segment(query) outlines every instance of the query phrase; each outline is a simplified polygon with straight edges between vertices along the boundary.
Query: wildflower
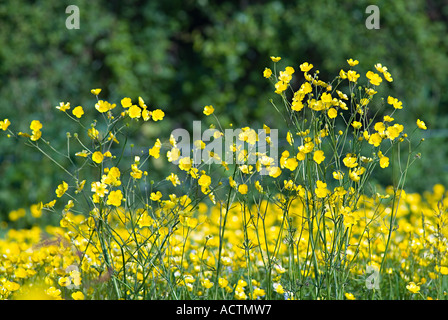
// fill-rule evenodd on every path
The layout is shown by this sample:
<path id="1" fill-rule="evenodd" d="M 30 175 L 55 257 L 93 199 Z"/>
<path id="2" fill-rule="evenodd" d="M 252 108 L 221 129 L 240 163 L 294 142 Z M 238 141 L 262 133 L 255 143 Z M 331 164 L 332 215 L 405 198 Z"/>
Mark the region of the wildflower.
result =
<path id="1" fill-rule="evenodd" d="M 96 182 L 92 182 L 91 185 L 91 191 L 95 193 L 98 196 L 102 198 L 106 195 L 104 194 L 108 194 L 107 185 L 104 183 L 98 181 Z"/>
<path id="2" fill-rule="evenodd" d="M 316 183 L 317 187 L 315 189 L 316 196 L 319 198 L 324 198 L 328 195 L 329 191 L 327 188 L 327 184 L 319 180 Z"/>
<path id="3" fill-rule="evenodd" d="M 344 165 L 349 168 L 353 168 L 357 166 L 358 165 L 356 156 L 352 154 L 347 154 L 345 158 L 343 160 Z"/>
<path id="4" fill-rule="evenodd" d="M 95 128 L 93 126 L 89 129 L 88 130 L 88 136 L 93 140 L 97 139 L 99 136 L 99 131 Z"/>
<path id="5" fill-rule="evenodd" d="M 163 194 L 159 191 L 155 192 L 152 192 L 150 196 L 150 199 L 153 201 L 159 201 L 161 199 L 162 195 Z"/>
<path id="6" fill-rule="evenodd" d="M 391 75 L 388 71 L 384 71 L 383 74 L 383 75 L 386 80 L 386 81 L 391 82 L 393 82 L 393 79 Z"/>
<path id="7" fill-rule="evenodd" d="M 358 63 L 359 65 L 359 61 L 358 60 L 354 60 L 351 58 L 347 60 L 347 62 L 351 67 L 352 65 L 352 67 L 357 65 Z"/>
<path id="8" fill-rule="evenodd" d="M 58 109 L 63 112 L 66 112 L 66 110 L 70 109 L 70 104 L 69 102 L 65 103 L 64 102 L 60 102 L 58 107 L 57 105 L 56 108 L 57 109 Z"/>
<path id="9" fill-rule="evenodd" d="M 165 179 L 169 181 L 170 181 L 173 185 L 174 186 L 180 185 L 180 181 L 177 175 L 173 173 L 172 173 Z"/>
<path id="10" fill-rule="evenodd" d="M 283 82 L 285 83 L 289 83 L 292 78 L 292 75 L 284 71 L 280 71 L 279 75 L 278 80 Z"/>
<path id="11" fill-rule="evenodd" d="M 35 131 L 33 131 L 31 137 L 30 135 L 30 139 L 33 141 L 35 141 L 39 140 L 42 134 L 43 133 L 39 130 Z"/>
<path id="12" fill-rule="evenodd" d="M 97 163 L 101 163 L 104 159 L 104 155 L 99 151 L 97 151 L 92 154 L 92 160 Z"/>
<path id="13" fill-rule="evenodd" d="M 81 118 L 84 113 L 84 111 L 82 107 L 80 106 L 78 106 L 72 110 L 72 114 L 78 118 Z"/>
<path id="14" fill-rule="evenodd" d="M 83 293 L 80 291 L 75 291 L 77 292 L 73 292 L 71 295 L 74 300 L 84 300 L 84 298 L 85 298 Z"/>
<path id="15" fill-rule="evenodd" d="M 410 282 L 406 287 L 406 289 L 415 294 L 415 293 L 419 293 L 420 289 L 420 286 L 416 285 L 414 282 Z"/>
<path id="16" fill-rule="evenodd" d="M 63 287 L 66 287 L 71 284 L 71 282 L 70 277 L 60 277 L 58 281 L 58 284 Z"/>
<path id="17" fill-rule="evenodd" d="M 248 186 L 246 184 L 242 184 L 238 186 L 238 192 L 243 195 L 247 194 L 248 190 Z"/>
<path id="18" fill-rule="evenodd" d="M 322 150 L 317 150 L 319 151 L 315 151 L 313 156 L 313 160 L 318 164 L 319 164 L 324 161 L 325 158 L 324 153 Z"/>
<path id="19" fill-rule="evenodd" d="M 281 60 L 281 57 L 278 57 L 272 56 L 270 57 L 273 62 L 277 62 Z"/>
<path id="20" fill-rule="evenodd" d="M 380 166 L 381 168 L 385 168 L 389 166 L 389 158 L 385 156 L 383 156 L 380 160 Z"/>
<path id="21" fill-rule="evenodd" d="M 149 155 L 157 159 L 159 158 L 160 154 L 160 150 L 162 145 L 160 139 L 156 139 L 156 141 L 154 145 L 150 150 L 149 148 Z"/>
<path id="22" fill-rule="evenodd" d="M 280 294 L 283 294 L 285 292 L 283 286 L 279 283 L 273 283 L 273 285 L 274 291 Z"/>
<path id="23" fill-rule="evenodd" d="M 362 127 L 362 123 L 357 121 L 353 121 L 351 125 L 354 127 L 352 128 L 359 129 Z"/>
<path id="24" fill-rule="evenodd" d="M 212 287 L 213 287 L 214 283 L 210 281 L 210 280 L 206 278 L 206 279 L 201 280 L 201 284 L 204 288 L 209 289 Z"/>
<path id="25" fill-rule="evenodd" d="M 265 68 L 264 72 L 263 70 L 263 76 L 266 78 L 270 78 L 272 74 L 272 70 L 268 68 Z"/>
<path id="26" fill-rule="evenodd" d="M 9 126 L 12 123 L 7 119 L 2 120 L 4 121 L 0 121 L 0 129 L 3 129 L 1 130 L 6 131 Z"/>
<path id="27" fill-rule="evenodd" d="M 339 180 L 343 179 L 344 174 L 340 171 L 334 171 L 333 174 L 333 178 L 337 180 Z"/>
<path id="28" fill-rule="evenodd" d="M 309 62 L 305 62 L 300 65 L 300 70 L 303 72 L 307 72 L 313 68 L 313 65 L 308 63 Z"/>
<path id="29" fill-rule="evenodd" d="M 336 118 L 338 113 L 337 114 L 337 110 L 333 108 L 330 108 L 327 113 L 328 117 L 332 119 Z"/>
<path id="30" fill-rule="evenodd" d="M 198 183 L 201 187 L 205 189 L 209 187 L 211 183 L 211 177 L 205 174 L 202 174 L 200 178 L 198 179 Z"/>
<path id="31" fill-rule="evenodd" d="M 98 88 L 97 89 L 93 89 L 92 88 L 91 93 L 97 96 L 101 91 L 103 89 Z"/>
<path id="32" fill-rule="evenodd" d="M 426 126 L 425 122 L 424 122 L 419 119 L 418 118 L 416 122 L 418 127 L 423 130 L 427 130 L 427 126 Z"/>
<path id="33" fill-rule="evenodd" d="M 290 170 L 290 171 L 294 171 L 297 167 L 298 166 L 298 162 L 297 162 L 296 158 L 288 158 L 285 163 L 284 166 L 286 168 Z"/>
<path id="34" fill-rule="evenodd" d="M 382 79 L 378 74 L 371 72 L 373 71 L 368 71 L 366 75 L 366 76 L 370 81 L 371 84 L 375 86 L 379 86 L 382 81 Z"/>
<path id="35" fill-rule="evenodd" d="M 204 107 L 203 113 L 208 116 L 212 114 L 213 114 L 214 110 L 213 106 L 212 105 L 208 105 Z"/>
<path id="36" fill-rule="evenodd" d="M 382 140 L 381 135 L 379 133 L 375 133 L 371 135 L 368 141 L 368 142 L 376 147 L 377 147 L 381 144 Z"/>
<path id="37" fill-rule="evenodd" d="M 112 205 L 116 207 L 119 207 L 121 204 L 123 197 L 121 190 L 117 190 L 115 191 L 111 191 L 111 192 L 108 197 L 107 201 L 107 205 Z"/>
<path id="38" fill-rule="evenodd" d="M 354 300 L 356 299 L 354 295 L 351 293 L 345 293 L 345 296 L 347 300 Z"/>
<path id="39" fill-rule="evenodd" d="M 110 104 L 109 102 L 101 100 L 100 100 L 95 104 L 95 107 L 100 113 L 104 113 L 109 111 L 113 109 L 117 105 L 113 104 Z"/>
<path id="40" fill-rule="evenodd" d="M 121 100 L 121 104 L 123 108 L 128 108 L 132 106 L 132 100 L 128 97 L 126 97 Z"/>
<path id="41" fill-rule="evenodd" d="M 129 117 L 133 119 L 137 118 L 137 119 L 141 117 L 141 115 L 142 109 L 136 105 L 132 105 L 129 109 Z"/>
<path id="42" fill-rule="evenodd" d="M 389 126 L 386 131 L 386 136 L 391 140 L 393 140 L 398 137 L 403 130 L 404 129 L 403 125 L 397 124 L 392 125 L 394 126 Z"/>
<path id="43" fill-rule="evenodd" d="M 62 197 L 63 193 L 64 195 L 65 193 L 68 189 L 68 185 L 65 181 L 61 181 L 63 182 L 59 185 L 58 186 L 55 192 L 58 198 Z"/>
<path id="44" fill-rule="evenodd" d="M 41 122 L 37 120 L 33 120 L 30 125 L 30 129 L 33 131 L 39 131 L 42 127 L 42 126 Z"/>
<path id="45" fill-rule="evenodd" d="M 61 290 L 57 289 L 53 287 L 51 287 L 47 289 L 46 288 L 45 293 L 52 298 L 57 299 L 61 299 Z"/>
<path id="46" fill-rule="evenodd" d="M 152 112 L 152 117 L 153 121 L 156 121 L 163 120 L 165 114 L 161 109 L 157 109 Z"/>
<path id="47" fill-rule="evenodd" d="M 357 82 L 357 80 L 360 76 L 359 74 L 352 70 L 349 70 L 347 73 L 347 77 L 350 82 Z"/>
<path id="48" fill-rule="evenodd" d="M 400 101 L 396 98 L 389 96 L 388 95 L 387 102 L 388 104 L 393 105 L 394 108 L 397 109 L 402 109 L 402 102 Z"/>
<path id="49" fill-rule="evenodd" d="M 184 157 L 179 160 L 179 167 L 181 170 L 188 171 L 190 170 L 192 166 L 191 159 L 190 157 Z"/>

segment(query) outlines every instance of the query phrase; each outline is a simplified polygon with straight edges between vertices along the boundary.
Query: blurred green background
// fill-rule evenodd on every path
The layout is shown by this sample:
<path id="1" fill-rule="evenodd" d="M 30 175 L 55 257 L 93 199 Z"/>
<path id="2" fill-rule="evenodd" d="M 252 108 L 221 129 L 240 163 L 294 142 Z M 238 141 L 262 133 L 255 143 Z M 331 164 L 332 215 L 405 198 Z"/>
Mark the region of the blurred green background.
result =
<path id="1" fill-rule="evenodd" d="M 407 191 L 430 190 L 435 183 L 448 184 L 447 152 L 448 132 L 448 1 L 424 0 L 365 1 L 361 0 L 331 1 L 318 0 L 214 1 L 201 0 L 105 1 L 64 1 L 56 0 L 38 1 L 13 0 L 0 2 L 0 119 L 9 118 L 15 131 L 29 131 L 30 120 L 39 119 L 44 125 L 43 132 L 56 148 L 65 148 L 67 132 L 73 129 L 55 107 L 62 101 L 87 108 L 94 108 L 95 98 L 89 90 L 102 87 L 101 98 L 118 104 L 123 97 L 144 98 L 148 106 L 163 109 L 166 114 L 165 120 L 154 128 L 148 128 L 134 138 L 138 142 L 151 148 L 155 135 L 163 134 L 167 137 L 174 128 L 190 126 L 193 120 L 203 119 L 203 106 L 212 104 L 223 124 L 233 123 L 256 127 L 263 123 L 281 126 L 269 101 L 274 96 L 271 84 L 261 76 L 264 68 L 272 65 L 269 55 L 284 57 L 281 66 L 291 65 L 297 70 L 300 63 L 308 61 L 321 71 L 321 79 L 330 80 L 343 68 L 347 68 L 346 59 L 353 58 L 361 61 L 357 69 L 362 76 L 378 62 L 388 67 L 395 81 L 381 87 L 383 96 L 389 94 L 403 101 L 404 108 L 400 114 L 409 133 L 413 129 L 417 118 L 424 120 L 430 129 L 421 134 L 426 140 L 420 150 L 422 157 L 409 171 Z M 40 201 L 53 200 L 55 187 L 64 177 L 63 173 L 37 152 L 0 132 L 0 218 L 6 218 L 8 211 Z M 365 25 L 367 5 L 376 4 L 380 10 L 380 30 L 368 30 Z M 65 12 L 67 5 L 78 5 L 80 12 L 80 29 L 69 30 L 64 26 L 68 16 Z M 379 181 L 388 183 L 387 177 L 378 177 Z"/>

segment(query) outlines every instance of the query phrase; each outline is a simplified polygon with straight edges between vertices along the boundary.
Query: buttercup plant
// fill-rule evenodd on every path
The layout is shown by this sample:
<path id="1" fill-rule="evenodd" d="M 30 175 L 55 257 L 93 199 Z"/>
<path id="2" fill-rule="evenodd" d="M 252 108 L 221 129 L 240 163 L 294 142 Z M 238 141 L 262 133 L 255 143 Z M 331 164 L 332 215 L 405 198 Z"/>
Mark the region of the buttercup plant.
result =
<path id="1" fill-rule="evenodd" d="M 29 132 L 15 132 L 9 119 L 1 120 L 0 127 L 12 138 L 20 138 L 49 158 L 65 174 L 52 197 L 34 206 L 34 212 L 60 215 L 60 226 L 48 226 L 45 231 L 36 228 L 23 236 L 11 232 L 0 248 L 4 254 L 0 271 L 3 298 L 38 296 L 52 298 L 143 299 L 353 299 L 360 294 L 371 298 L 409 295 L 409 282 L 422 283 L 408 268 L 398 275 L 404 282 L 401 290 L 395 291 L 388 286 L 399 256 L 407 253 L 397 242 L 400 224 L 408 223 L 402 208 L 414 205 L 412 197 L 404 192 L 407 170 L 417 158 L 411 137 L 395 119 L 403 105 L 396 97 L 377 98 L 377 89 L 383 81 L 393 82 L 387 67 L 377 64 L 366 75 L 365 85 L 355 67 L 359 62 L 349 58 L 347 68 L 330 82 L 322 81 L 312 64 L 305 62 L 299 65 L 298 89 L 292 80 L 298 73 L 291 65 L 278 72 L 280 57 L 271 57 L 274 67 L 263 70 L 263 76 L 272 81 L 274 90 L 271 106 L 285 119 L 284 147 L 280 151 L 279 131 L 266 125 L 261 128 L 244 127 L 227 136 L 212 105 L 204 106 L 203 114 L 216 120 L 216 125 L 206 136 L 194 137 L 187 142 L 173 131 L 170 137 L 154 139 L 140 151 L 127 143 L 127 128 L 145 121 L 155 126 L 166 117 L 162 109 L 148 107 L 142 97 L 134 101 L 126 96 L 117 104 L 100 99 L 101 89 L 91 89 L 96 100 L 93 107 L 73 106 L 68 102 L 62 102 L 54 109 L 79 125 L 80 132 L 67 133 L 67 151 L 56 150 L 46 139 L 45 124 L 33 119 Z M 441 224 L 446 210 L 440 206 L 437 216 L 424 212 L 432 230 L 423 227 L 424 231 L 435 235 L 434 224 L 438 229 L 439 241 L 426 244 L 433 252 L 438 274 L 448 273 L 446 257 L 442 253 L 447 240 Z M 392 170 L 397 183 L 383 191 L 371 183 L 375 170 Z M 153 181 L 151 159 L 163 160 L 172 164 L 163 181 Z M 366 288 L 366 266 L 378 271 L 380 282 Z M 26 286 L 27 280 L 42 277 L 42 289 L 37 293 Z M 23 250 L 12 244 L 18 236 L 31 239 Z M 435 272 L 433 276 L 439 298 L 444 284 Z M 84 122 L 85 114 L 95 112 L 100 118 L 90 123 Z M 417 120 L 415 129 L 426 130 L 425 122 Z M 37 245 L 43 233 L 53 240 Z M 375 119 L 381 108 L 386 113 L 381 120 Z M 213 146 L 224 146 L 224 153 L 217 153 Z M 10 213 L 12 220 L 22 217 L 22 213 Z M 56 158 L 63 157 L 70 165 L 66 166 Z M 405 164 L 401 157 L 405 145 Z M 436 201 L 429 198 L 429 207 Z M 439 189 L 436 197 L 442 197 Z"/>

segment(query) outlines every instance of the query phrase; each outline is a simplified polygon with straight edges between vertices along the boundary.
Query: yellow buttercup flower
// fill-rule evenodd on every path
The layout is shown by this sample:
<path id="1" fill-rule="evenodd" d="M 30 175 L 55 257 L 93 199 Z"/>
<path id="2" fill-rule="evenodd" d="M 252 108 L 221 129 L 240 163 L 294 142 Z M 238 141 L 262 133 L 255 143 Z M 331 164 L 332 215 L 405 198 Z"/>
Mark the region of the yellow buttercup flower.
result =
<path id="1" fill-rule="evenodd" d="M 95 88 L 97 89 L 91 89 L 91 93 L 95 95 L 97 95 L 103 90 L 99 88 Z"/>
<path id="2" fill-rule="evenodd" d="M 141 116 L 142 109 L 138 106 L 136 105 L 132 105 L 129 109 L 129 117 L 133 119 L 138 118 L 142 117 Z"/>
<path id="3" fill-rule="evenodd" d="M 104 159 L 104 155 L 99 151 L 97 151 L 92 154 L 92 160 L 97 163 L 101 163 Z"/>
<path id="4" fill-rule="evenodd" d="M 57 109 L 58 109 L 63 112 L 66 112 L 69 108 L 70 110 L 70 104 L 69 102 L 65 103 L 64 102 L 60 102 L 58 107 L 57 105 L 56 108 Z"/>
<path id="5" fill-rule="evenodd" d="M 248 186 L 246 184 L 242 184 L 238 186 L 238 192 L 243 195 L 247 194 L 248 190 Z"/>
<path id="6" fill-rule="evenodd" d="M 72 110 L 72 114 L 78 118 L 81 118 L 84 113 L 84 111 L 82 107 L 80 106 L 78 106 Z"/>
<path id="7" fill-rule="evenodd" d="M 308 63 L 309 62 L 305 62 L 300 65 L 300 70 L 303 72 L 307 72 L 313 68 L 313 65 Z"/>
<path id="8" fill-rule="evenodd" d="M 61 181 L 63 182 L 59 185 L 58 186 L 55 192 L 58 198 L 62 197 L 63 193 L 64 195 L 65 193 L 68 189 L 68 185 L 65 181 Z"/>
<path id="9" fill-rule="evenodd" d="M 0 121 L 0 129 L 3 129 L 1 130 L 6 131 L 9 126 L 12 123 L 7 119 L 2 120 L 4 121 Z"/>
<path id="10" fill-rule="evenodd" d="M 427 126 L 426 126 L 425 122 L 421 121 L 423 120 L 417 119 L 417 121 L 416 122 L 418 127 L 423 130 L 427 130 Z"/>
<path id="11" fill-rule="evenodd" d="M 347 62 L 351 67 L 352 65 L 352 67 L 357 65 L 358 63 L 359 65 L 359 61 L 358 60 L 354 60 L 351 58 L 347 60 Z"/>
<path id="12" fill-rule="evenodd" d="M 123 197 L 121 190 L 114 190 L 116 191 L 111 191 L 108 197 L 107 202 L 108 205 L 112 205 L 116 207 L 119 207 L 121 204 Z"/>
<path id="13" fill-rule="evenodd" d="M 420 289 L 420 286 L 419 286 L 413 282 L 410 282 L 406 287 L 406 289 L 415 294 L 415 293 L 419 293 Z"/>
<path id="14" fill-rule="evenodd" d="M 212 105 L 208 105 L 204 107 L 203 113 L 208 116 L 212 114 L 213 114 L 214 110 L 213 106 Z"/>
<path id="15" fill-rule="evenodd" d="M 273 62 L 277 62 L 281 60 L 281 57 L 278 57 L 272 56 L 270 57 Z"/>
<path id="16" fill-rule="evenodd" d="M 272 74 L 272 70 L 269 68 L 265 68 L 265 70 L 263 72 L 263 76 L 266 78 L 270 78 Z"/>
<path id="17" fill-rule="evenodd" d="M 314 152 L 313 159 L 317 164 L 319 164 L 324 161 L 325 158 L 324 153 L 322 150 L 318 150 Z"/>
<path id="18" fill-rule="evenodd" d="M 163 120 L 165 114 L 161 109 L 157 109 L 152 112 L 152 117 L 153 121 L 156 121 Z"/>

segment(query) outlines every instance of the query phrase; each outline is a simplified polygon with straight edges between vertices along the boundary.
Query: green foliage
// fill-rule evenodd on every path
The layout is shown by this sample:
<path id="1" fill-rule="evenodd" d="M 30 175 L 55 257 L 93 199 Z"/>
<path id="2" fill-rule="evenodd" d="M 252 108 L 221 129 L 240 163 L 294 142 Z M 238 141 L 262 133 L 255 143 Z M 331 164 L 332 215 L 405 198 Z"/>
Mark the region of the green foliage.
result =
<path id="1" fill-rule="evenodd" d="M 271 110 L 269 82 L 261 76 L 265 66 L 270 66 L 269 55 L 283 56 L 288 64 L 295 66 L 306 61 L 320 66 L 323 79 L 347 66 L 346 59 L 353 58 L 363 62 L 360 71 L 365 72 L 372 69 L 374 64 L 381 61 L 396 79 L 390 87 L 384 86 L 382 96 L 391 88 L 409 113 L 405 128 L 415 128 L 415 117 L 426 121 L 430 130 L 422 147 L 422 158 L 409 172 L 408 180 L 410 189 L 421 191 L 438 182 L 447 184 L 446 151 L 438 147 L 447 141 L 446 133 L 440 130 L 448 125 L 448 93 L 444 89 L 448 84 L 444 71 L 448 69 L 446 20 L 441 1 L 376 1 L 380 14 L 380 30 L 368 30 L 365 25 L 367 1 L 267 1 L 245 2 L 169 1 L 43 1 L 36 3 L 20 0 L 0 3 L 0 119 L 21 115 L 20 123 L 14 122 L 15 127 L 26 131 L 32 119 L 56 123 L 42 132 L 62 147 L 66 142 L 65 133 L 71 129 L 55 120 L 55 107 L 61 101 L 70 101 L 73 106 L 81 105 L 85 108 L 93 108 L 96 99 L 89 93 L 91 88 L 103 88 L 102 97 L 107 100 L 117 101 L 127 95 L 134 99 L 141 95 L 149 105 L 164 109 L 167 115 L 164 130 L 168 132 L 177 127 L 189 128 L 192 120 L 199 118 L 204 105 L 213 104 L 223 117 L 219 120 L 224 124 L 233 122 L 254 127 L 266 123 L 273 128 L 282 122 Z M 50 161 L 26 149 L 18 149 L 2 134 L 0 141 L 0 214 L 36 201 L 47 194 L 53 194 L 62 174 L 51 167 Z M 80 8 L 80 30 L 65 29 L 66 8 L 71 3 Z M 160 133 L 149 127 L 133 139 L 139 142 L 149 140 Z M 387 177 L 378 177 L 384 184 L 388 183 Z"/>

